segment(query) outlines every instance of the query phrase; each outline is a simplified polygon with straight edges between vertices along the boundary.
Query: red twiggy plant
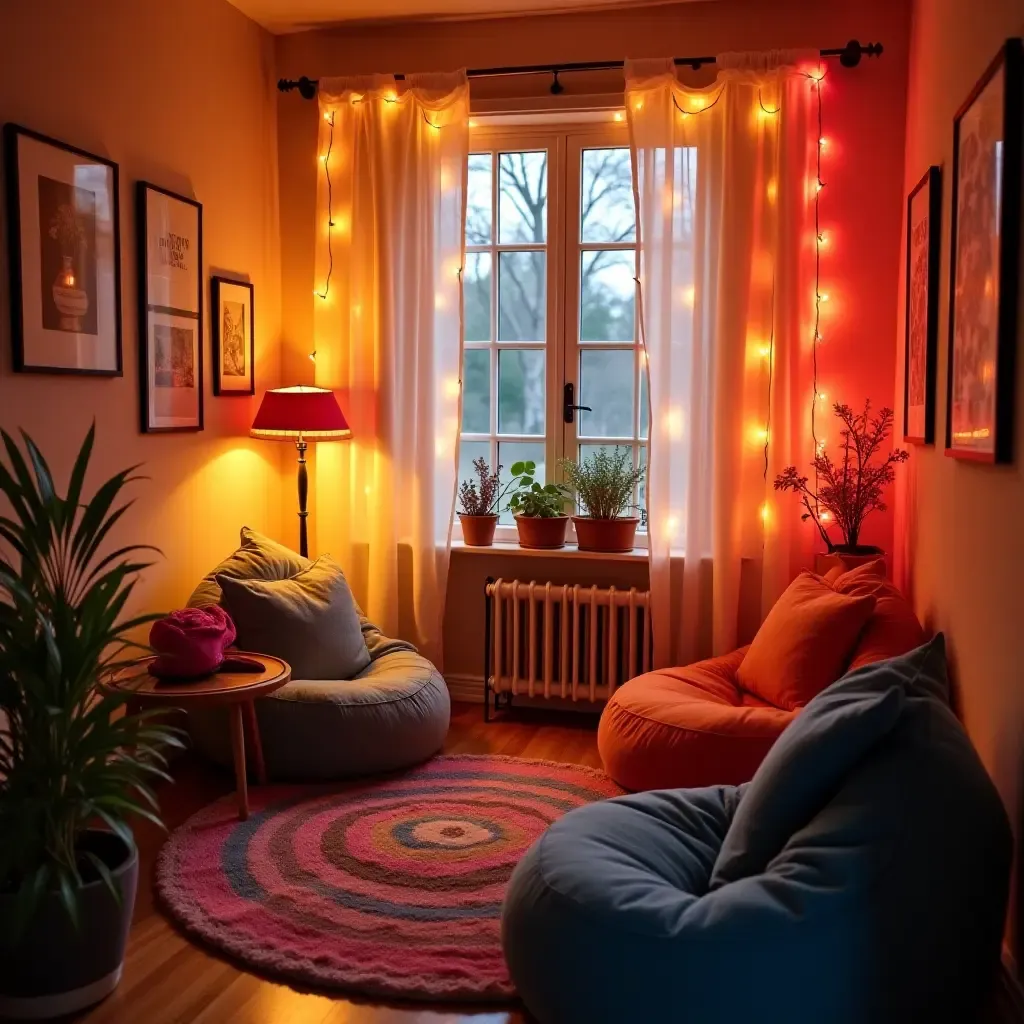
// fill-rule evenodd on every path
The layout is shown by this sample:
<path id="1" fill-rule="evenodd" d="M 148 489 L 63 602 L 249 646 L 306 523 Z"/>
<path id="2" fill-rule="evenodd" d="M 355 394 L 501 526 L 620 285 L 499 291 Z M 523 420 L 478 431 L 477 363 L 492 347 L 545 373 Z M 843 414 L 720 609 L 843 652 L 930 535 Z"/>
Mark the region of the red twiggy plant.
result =
<path id="1" fill-rule="evenodd" d="M 492 473 L 486 460 L 481 457 L 472 462 L 478 480 L 467 480 L 460 483 L 459 498 L 463 514 L 471 516 L 489 515 L 496 512 L 499 499 L 499 477 L 502 466 L 498 466 L 496 471 Z"/>
<path id="2" fill-rule="evenodd" d="M 806 511 L 800 518 L 813 520 L 830 553 L 838 547 L 830 539 L 828 529 L 834 525 L 842 532 L 844 547 L 857 548 L 864 519 L 872 510 L 884 511 L 887 507 L 883 499 L 884 488 L 894 481 L 894 466 L 907 460 L 910 455 L 903 449 L 893 449 L 879 462 L 880 452 L 893 426 L 893 410 L 885 407 L 872 417 L 870 400 L 866 400 L 863 412 L 855 413 L 849 405 L 836 403 L 832 410 L 843 426 L 840 432 L 839 457 L 835 462 L 823 447 L 818 450 L 813 461 L 815 481 L 813 488 L 807 476 L 801 476 L 794 465 L 775 478 L 774 486 L 777 491 L 791 491 L 799 495 Z"/>

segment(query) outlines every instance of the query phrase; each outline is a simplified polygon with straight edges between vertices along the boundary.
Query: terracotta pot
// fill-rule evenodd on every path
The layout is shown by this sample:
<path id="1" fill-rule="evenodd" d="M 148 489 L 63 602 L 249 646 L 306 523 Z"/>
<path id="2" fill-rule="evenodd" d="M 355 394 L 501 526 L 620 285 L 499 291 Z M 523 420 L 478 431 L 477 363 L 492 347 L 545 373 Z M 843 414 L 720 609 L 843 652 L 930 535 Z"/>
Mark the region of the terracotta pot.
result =
<path id="1" fill-rule="evenodd" d="M 519 542 L 521 547 L 533 549 L 556 549 L 564 547 L 569 517 L 565 515 L 554 517 L 531 517 L 515 515 L 515 519 L 519 535 Z"/>
<path id="2" fill-rule="evenodd" d="M 464 542 L 467 546 L 480 547 L 487 547 L 493 545 L 496 526 L 499 518 L 497 514 L 485 515 L 471 515 L 459 513 Z"/>
<path id="3" fill-rule="evenodd" d="M 633 550 L 636 532 L 640 519 L 633 517 L 626 517 L 611 519 L 600 519 L 573 516 L 573 522 L 577 536 L 579 549 L 584 551 L 607 552 L 624 552 Z"/>
<path id="4" fill-rule="evenodd" d="M 114 990 L 121 977 L 126 945 L 134 907 L 138 874 L 138 855 L 134 845 L 130 849 L 121 838 L 107 831 L 89 830 L 83 835 L 80 850 L 88 850 L 105 862 L 121 900 L 116 900 L 101 878 L 90 878 L 77 890 L 80 924 L 74 927 L 56 891 L 45 890 L 27 930 L 12 950 L 6 950 L 0 961 L 0 1018 L 44 1019 L 73 1014 L 101 1000 Z M 0 920 L 12 913 L 17 895 L 0 891 Z"/>
<path id="5" fill-rule="evenodd" d="M 849 571 L 865 564 L 881 559 L 885 559 L 885 553 L 881 548 L 865 545 L 859 545 L 854 549 L 843 546 L 836 547 L 831 553 L 819 553 L 815 555 L 815 572 L 820 575 L 824 575 L 837 566 L 842 566 L 844 571 Z M 886 569 L 887 576 L 889 571 L 887 562 Z"/>

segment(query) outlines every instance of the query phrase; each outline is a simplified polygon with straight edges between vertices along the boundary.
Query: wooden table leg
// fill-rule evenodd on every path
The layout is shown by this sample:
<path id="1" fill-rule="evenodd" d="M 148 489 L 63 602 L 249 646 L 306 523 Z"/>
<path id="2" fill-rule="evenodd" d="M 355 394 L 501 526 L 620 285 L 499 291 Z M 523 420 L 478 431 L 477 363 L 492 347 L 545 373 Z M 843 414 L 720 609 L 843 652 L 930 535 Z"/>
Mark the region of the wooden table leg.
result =
<path id="1" fill-rule="evenodd" d="M 248 734 L 248 741 L 250 745 L 255 767 L 257 780 L 260 785 L 267 785 L 267 776 L 257 718 L 253 701 L 248 701 L 243 704 L 244 719 Z"/>
<path id="2" fill-rule="evenodd" d="M 246 820 L 249 815 L 246 769 L 245 746 L 241 703 L 232 703 L 228 708 L 239 809 L 239 820 Z"/>

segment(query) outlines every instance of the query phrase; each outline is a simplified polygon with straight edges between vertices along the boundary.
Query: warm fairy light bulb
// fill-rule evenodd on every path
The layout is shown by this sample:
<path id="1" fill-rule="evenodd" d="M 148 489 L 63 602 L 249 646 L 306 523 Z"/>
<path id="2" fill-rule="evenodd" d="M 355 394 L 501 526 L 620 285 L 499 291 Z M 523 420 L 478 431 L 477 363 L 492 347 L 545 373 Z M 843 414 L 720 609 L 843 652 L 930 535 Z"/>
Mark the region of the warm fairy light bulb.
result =
<path id="1" fill-rule="evenodd" d="M 768 440 L 769 434 L 767 427 L 759 426 L 761 427 L 756 427 L 751 430 L 751 435 L 754 441 L 762 443 Z"/>
<path id="2" fill-rule="evenodd" d="M 479 123 L 476 119 L 470 119 L 468 124 L 471 129 L 478 127 Z"/>
<path id="3" fill-rule="evenodd" d="M 669 436 L 677 439 L 682 437 L 683 433 L 683 411 L 679 406 L 674 406 L 669 409 L 665 419 L 665 426 Z"/>
<path id="4" fill-rule="evenodd" d="M 827 394 L 824 392 L 817 392 L 817 398 L 823 402 L 827 400 Z"/>
<path id="5" fill-rule="evenodd" d="M 634 111 L 638 111 L 642 110 L 644 105 L 642 100 L 637 100 L 634 104 Z"/>
<path id="6" fill-rule="evenodd" d="M 767 523 L 770 514 L 769 507 L 767 503 L 763 503 L 760 508 L 760 517 L 763 522 Z"/>
<path id="7" fill-rule="evenodd" d="M 829 237 L 826 233 L 822 233 L 818 235 L 817 240 L 819 247 L 823 248 L 827 248 L 829 245 Z"/>
<path id="8" fill-rule="evenodd" d="M 691 285 L 681 289 L 681 298 L 684 304 L 690 308 L 694 308 L 696 294 L 695 287 Z"/>
<path id="9" fill-rule="evenodd" d="M 820 293 L 818 298 L 821 303 L 828 303 L 830 300 L 830 296 L 827 292 L 825 293 Z"/>
<path id="10" fill-rule="evenodd" d="M 827 523 L 831 521 L 831 514 L 827 511 L 822 511 L 819 516 L 819 521 L 823 523 Z"/>
<path id="11" fill-rule="evenodd" d="M 450 377 L 446 379 L 444 387 L 446 397 L 450 399 L 455 399 L 459 397 L 460 389 L 460 380 L 456 377 Z"/>
<path id="12" fill-rule="evenodd" d="M 820 193 L 824 189 L 825 185 L 822 181 L 818 180 L 816 183 L 815 188 L 816 193 Z"/>
<path id="13" fill-rule="evenodd" d="M 763 344 L 759 347 L 758 352 L 762 359 L 766 359 L 770 357 L 771 353 L 771 346 L 768 344 Z"/>
<path id="14" fill-rule="evenodd" d="M 316 350 L 313 350 L 309 355 L 308 357 L 310 361 L 315 363 L 316 359 Z"/>
<path id="15" fill-rule="evenodd" d="M 777 180 L 773 179 L 768 182 L 767 189 L 767 197 L 770 203 L 776 200 L 778 192 Z"/>
<path id="16" fill-rule="evenodd" d="M 330 123 L 333 118 L 333 114 L 330 112 L 324 112 L 323 117 L 324 121 Z"/>
<path id="17" fill-rule="evenodd" d="M 623 111 L 616 111 L 613 116 L 613 119 L 617 122 L 621 122 L 625 120 L 625 115 Z"/>

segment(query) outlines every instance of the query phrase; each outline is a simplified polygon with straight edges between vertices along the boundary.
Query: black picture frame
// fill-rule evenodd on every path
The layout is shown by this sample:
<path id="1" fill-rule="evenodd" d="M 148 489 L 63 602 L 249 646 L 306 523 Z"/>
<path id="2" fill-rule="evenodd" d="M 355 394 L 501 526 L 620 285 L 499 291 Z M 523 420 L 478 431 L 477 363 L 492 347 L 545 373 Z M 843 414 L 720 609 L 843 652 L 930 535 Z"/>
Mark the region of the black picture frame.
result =
<path id="1" fill-rule="evenodd" d="M 904 367 L 903 440 L 908 443 L 931 445 L 935 443 L 935 422 L 940 280 L 942 196 L 942 172 L 940 166 L 931 166 L 907 198 L 905 349 Z M 924 401 L 923 430 L 912 433 L 910 421 L 910 401 L 912 377 L 912 332 L 915 292 L 914 284 L 919 284 L 920 266 L 915 267 L 914 258 L 921 253 L 920 238 L 915 245 L 915 225 L 918 229 L 923 225 L 916 215 L 923 204 L 927 213 L 927 237 L 924 241 L 923 248 L 926 265 L 923 272 L 924 302 Z"/>
<path id="2" fill-rule="evenodd" d="M 254 294 L 254 287 L 251 282 L 220 276 L 211 276 L 211 323 L 213 394 L 218 397 L 249 397 L 255 395 Z M 244 290 L 248 296 L 248 386 L 244 388 L 225 388 L 222 383 L 222 330 L 223 320 L 222 301 L 225 292 L 229 292 L 235 289 Z"/>
<path id="3" fill-rule="evenodd" d="M 3 141 L 6 194 L 7 237 L 12 355 L 14 372 L 109 377 L 123 376 L 119 175 L 118 163 L 12 122 L 3 125 Z M 90 367 L 37 362 L 29 351 L 31 344 L 25 336 L 29 329 L 25 293 L 27 278 L 23 257 L 24 239 L 23 232 L 29 228 L 22 218 L 22 188 L 26 184 L 22 179 L 19 155 L 22 140 L 28 140 L 75 156 L 94 166 L 105 168 L 110 176 L 107 192 L 110 205 L 110 264 L 108 272 L 112 279 L 102 293 L 108 307 L 103 318 L 108 321 L 107 346 L 113 345 L 113 357 L 108 366 Z M 97 338 L 101 289 L 100 274 L 96 272 L 93 283 Z M 41 327 L 52 335 L 59 333 L 45 326 L 45 314 L 40 312 Z M 40 234 L 39 245 L 40 261 L 42 267 L 44 244 Z M 60 327 L 62 332 L 75 333 L 65 327 Z M 93 211 L 94 241 L 96 215 Z"/>
<path id="4" fill-rule="evenodd" d="M 945 454 L 951 457 L 985 463 L 1007 464 L 1013 461 L 1013 447 L 1020 252 L 1022 145 L 1024 141 L 1024 42 L 1019 38 L 1008 39 L 954 117 L 950 274 L 949 332 L 947 350 Z M 955 380 L 958 344 L 958 271 L 961 261 L 961 126 L 965 118 L 1001 71 L 1003 78 L 1000 184 L 998 266 L 990 276 L 999 293 L 995 304 L 996 342 L 991 423 L 969 431 L 955 431 Z M 956 446 L 962 435 L 966 439 L 983 438 L 987 444 L 973 448 Z M 973 266 L 964 280 L 976 289 L 984 275 L 975 273 Z M 981 288 L 988 288 L 988 282 L 982 279 Z"/>
<path id="5" fill-rule="evenodd" d="M 140 412 L 140 426 L 143 433 L 197 432 L 204 430 L 204 376 L 203 257 L 202 204 L 196 200 L 146 181 L 137 181 L 136 186 L 136 216 L 138 275 L 138 325 Z M 150 301 L 157 296 L 149 295 L 150 277 L 150 249 L 149 198 L 151 194 L 194 208 L 196 212 L 196 251 L 187 255 L 195 270 L 195 300 L 192 306 L 176 306 Z M 190 322 L 195 325 L 193 349 L 194 375 L 192 388 L 196 393 L 196 407 L 193 423 L 159 423 L 152 414 L 152 399 L 155 388 L 151 387 L 150 370 L 153 360 L 150 342 L 150 318 L 164 317 L 168 323 L 158 325 L 171 330 L 184 330 Z M 173 324 L 174 319 L 180 322 L 177 328 Z"/>

